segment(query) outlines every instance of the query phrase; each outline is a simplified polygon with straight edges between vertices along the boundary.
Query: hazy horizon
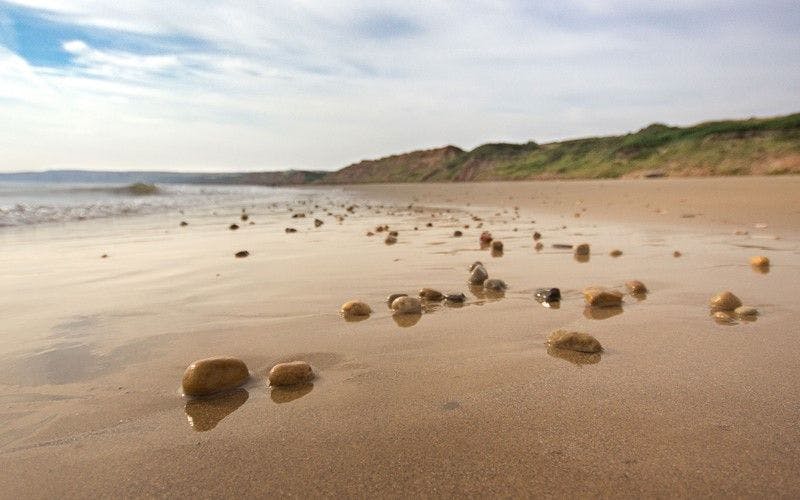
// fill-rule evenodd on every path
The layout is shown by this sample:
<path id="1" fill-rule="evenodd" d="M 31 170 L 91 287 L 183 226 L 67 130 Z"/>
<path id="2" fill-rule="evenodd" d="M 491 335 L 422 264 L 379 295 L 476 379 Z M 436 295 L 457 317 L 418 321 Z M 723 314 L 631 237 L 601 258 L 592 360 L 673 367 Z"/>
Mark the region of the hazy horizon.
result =
<path id="1" fill-rule="evenodd" d="M 298 169 L 335 170 L 360 160 L 449 145 L 470 149 L 485 142 L 541 142 L 634 131 L 654 121 L 683 126 L 710 120 L 796 113 L 800 87 L 800 10 L 795 2 L 678 1 L 665 6 L 657 2 L 543 2 L 533 5 L 520 1 L 443 4 L 345 1 L 333 3 L 261 1 L 249 4 L 203 1 L 175 5 L 148 0 L 120 5 L 92 0 L 0 0 L 0 172 L 62 169 L 221 172 Z"/>

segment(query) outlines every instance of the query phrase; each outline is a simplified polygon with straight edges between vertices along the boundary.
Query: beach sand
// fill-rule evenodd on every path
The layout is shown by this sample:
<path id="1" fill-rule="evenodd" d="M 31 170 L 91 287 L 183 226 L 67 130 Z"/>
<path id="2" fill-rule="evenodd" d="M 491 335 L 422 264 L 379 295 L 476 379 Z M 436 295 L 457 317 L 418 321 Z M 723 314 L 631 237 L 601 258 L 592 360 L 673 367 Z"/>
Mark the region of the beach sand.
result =
<path id="1" fill-rule="evenodd" d="M 191 212 L 4 229 L 0 234 L 0 318 L 0 497 L 11 498 L 118 496 L 524 496 L 800 496 L 800 364 L 798 358 L 800 335 L 800 177 L 737 178 L 326 187 L 292 205 L 247 207 L 254 225 L 238 222 L 239 207 L 211 207 Z M 209 401 L 188 400 L 180 394 L 181 375 L 192 360 L 216 355 L 239 356 L 254 375 L 240 391 Z M 423 287 L 468 294 L 464 307 L 435 306 L 420 317 L 397 322 L 384 302 L 391 292 L 413 293 Z M 623 290 L 629 279 L 641 279 L 651 291 L 643 301 L 626 295 L 621 310 L 588 310 L 579 291 L 592 284 Z M 318 375 L 313 384 L 293 390 L 269 389 L 264 378 L 275 362 L 301 359 L 312 363 Z M 722 326 L 709 315 L 708 298 L 725 289 L 761 311 L 756 320 Z M 588 332 L 604 344 L 604 353 L 589 357 L 548 350 L 546 336 L 560 328 Z M 489 296 L 466 285 L 468 265 L 477 259 L 510 286 L 504 296 Z M 368 320 L 347 322 L 337 313 L 341 303 L 362 299 L 374 309 Z M 563 297 L 559 308 L 545 308 L 532 298 L 538 287 L 560 287 Z M 479 248 L 478 235 L 486 229 L 506 245 L 502 257 Z M 577 262 L 571 251 L 552 249 L 552 243 L 591 244 L 590 260 Z M 365 236 L 380 223 L 400 232 L 397 244 L 385 245 L 382 233 Z M 765 255 L 773 262 L 767 273 L 748 266 L 751 255 Z M 536 252 L 532 232 L 540 231 L 544 248 Z M 238 250 L 249 250 L 249 258 L 233 258 Z M 314 229 L 315 216 L 326 222 Z"/>

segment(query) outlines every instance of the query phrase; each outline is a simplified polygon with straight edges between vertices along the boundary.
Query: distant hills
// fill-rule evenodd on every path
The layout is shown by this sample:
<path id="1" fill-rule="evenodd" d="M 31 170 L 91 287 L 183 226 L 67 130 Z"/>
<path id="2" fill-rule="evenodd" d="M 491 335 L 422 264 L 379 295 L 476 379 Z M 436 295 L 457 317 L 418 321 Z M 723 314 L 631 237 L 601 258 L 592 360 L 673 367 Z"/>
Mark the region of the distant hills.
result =
<path id="1" fill-rule="evenodd" d="M 394 155 L 374 160 L 365 160 L 333 172 L 296 170 L 275 172 L 227 173 L 123 172 L 100 172 L 73 170 L 4 174 L 0 174 L 0 180 L 59 182 L 246 184 L 277 186 L 319 184 L 476 181 L 495 180 L 609 178 L 647 176 L 690 176 L 800 174 L 800 113 L 778 117 L 706 122 L 688 127 L 676 127 L 655 123 L 631 134 L 578 139 L 541 144 L 530 142 L 521 144 L 489 143 L 468 151 L 452 146 Z"/>

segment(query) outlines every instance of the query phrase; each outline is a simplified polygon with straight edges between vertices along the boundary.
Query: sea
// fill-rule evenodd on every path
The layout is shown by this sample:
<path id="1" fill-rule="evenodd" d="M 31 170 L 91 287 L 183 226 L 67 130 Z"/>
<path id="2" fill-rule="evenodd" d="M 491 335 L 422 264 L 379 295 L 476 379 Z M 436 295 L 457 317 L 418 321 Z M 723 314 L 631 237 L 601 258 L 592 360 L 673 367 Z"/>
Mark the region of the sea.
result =
<path id="1" fill-rule="evenodd" d="M 145 194 L 128 184 L 67 183 L 19 182 L 0 182 L 0 228 L 114 217 L 121 217 L 196 209 L 204 207 L 224 207 L 287 202 L 310 193 L 309 189 L 259 186 L 158 184 L 154 192 Z"/>

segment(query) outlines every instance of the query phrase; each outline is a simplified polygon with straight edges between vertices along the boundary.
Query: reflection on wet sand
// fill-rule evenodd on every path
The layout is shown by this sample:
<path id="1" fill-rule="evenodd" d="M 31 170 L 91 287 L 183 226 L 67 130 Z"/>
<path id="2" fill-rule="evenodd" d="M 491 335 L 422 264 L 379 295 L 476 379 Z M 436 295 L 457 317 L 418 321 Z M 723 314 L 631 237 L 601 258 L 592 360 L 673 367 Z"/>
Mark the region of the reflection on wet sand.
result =
<path id="1" fill-rule="evenodd" d="M 764 266 L 752 265 L 750 266 L 753 271 L 754 272 L 758 274 L 765 274 L 763 275 L 769 274 L 770 270 L 770 266 Z"/>
<path id="2" fill-rule="evenodd" d="M 345 314 L 341 316 L 345 319 L 345 321 L 353 323 L 364 321 L 370 317 L 369 315 L 361 315 Z"/>
<path id="3" fill-rule="evenodd" d="M 279 404 L 288 403 L 309 394 L 313 390 L 314 384 L 312 383 L 307 383 L 302 385 L 281 387 L 280 386 L 272 387 L 270 391 L 270 397 L 273 402 Z"/>
<path id="4" fill-rule="evenodd" d="M 249 399 L 249 394 L 247 390 L 240 388 L 232 392 L 210 398 L 194 399 L 187 401 L 184 409 L 190 426 L 196 431 L 202 432 L 210 430 L 217 426 L 219 422 L 243 405 Z"/>
<path id="5" fill-rule="evenodd" d="M 575 261 L 576 261 L 580 263 L 586 263 L 590 261 L 590 255 L 581 255 L 576 254 L 574 257 Z"/>
<path id="6" fill-rule="evenodd" d="M 476 298 L 484 300 L 497 300 L 501 299 L 505 297 L 505 292 L 503 291 L 488 290 L 480 285 L 469 285 L 469 290 Z"/>
<path id="7" fill-rule="evenodd" d="M 646 292 L 644 293 L 630 293 L 629 295 L 634 298 L 639 302 L 643 301 L 647 299 L 647 294 Z"/>
<path id="8" fill-rule="evenodd" d="M 601 353 L 588 353 L 580 352 L 548 346 L 547 353 L 551 356 L 563 359 L 577 365 L 590 364 L 596 364 L 600 362 L 601 358 Z"/>
<path id="9" fill-rule="evenodd" d="M 503 256 L 503 250 L 496 249 L 492 249 L 491 252 L 491 256 L 495 258 L 498 258 Z"/>
<path id="10" fill-rule="evenodd" d="M 544 302 L 540 302 L 543 307 L 547 308 L 556 309 L 560 309 L 560 301 L 554 301 L 550 302 L 542 301 Z"/>
<path id="11" fill-rule="evenodd" d="M 606 319 L 622 314 L 623 308 L 619 306 L 615 307 L 596 307 L 586 306 L 583 313 L 586 318 L 598 320 L 602 320 Z"/>
<path id="12" fill-rule="evenodd" d="M 391 315 L 396 324 L 401 327 L 410 327 L 416 325 L 419 321 L 423 314 L 397 314 Z"/>

